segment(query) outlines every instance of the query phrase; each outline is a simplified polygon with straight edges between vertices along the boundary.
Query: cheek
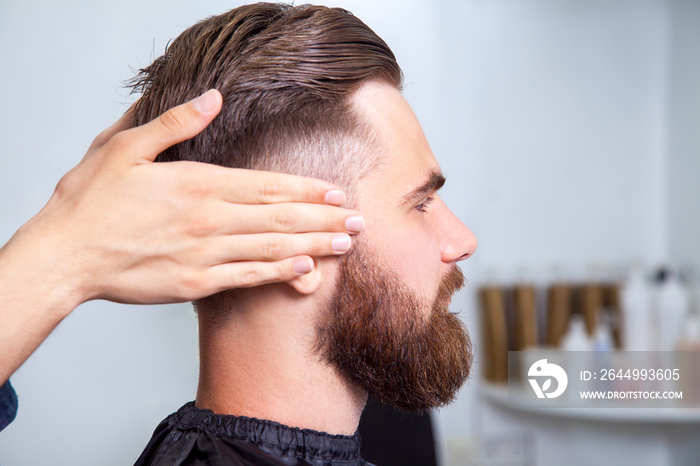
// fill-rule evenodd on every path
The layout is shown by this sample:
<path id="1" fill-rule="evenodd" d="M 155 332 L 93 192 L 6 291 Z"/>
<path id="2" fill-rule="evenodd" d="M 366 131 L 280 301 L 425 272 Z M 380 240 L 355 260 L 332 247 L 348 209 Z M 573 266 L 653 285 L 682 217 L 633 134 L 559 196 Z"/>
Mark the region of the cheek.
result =
<path id="1" fill-rule="evenodd" d="M 415 227 L 395 230 L 392 234 L 381 235 L 381 240 L 372 242 L 380 255 L 383 263 L 392 268 L 408 287 L 431 299 L 437 291 L 441 275 L 441 264 L 439 243 L 437 238 L 419 227 Z"/>

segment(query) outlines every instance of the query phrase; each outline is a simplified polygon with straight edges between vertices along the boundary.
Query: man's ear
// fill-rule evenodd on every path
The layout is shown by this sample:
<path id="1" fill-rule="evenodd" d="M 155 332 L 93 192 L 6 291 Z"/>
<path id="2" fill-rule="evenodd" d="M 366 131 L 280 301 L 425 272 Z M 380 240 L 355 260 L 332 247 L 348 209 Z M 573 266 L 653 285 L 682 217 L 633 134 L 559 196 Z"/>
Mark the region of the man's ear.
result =
<path id="1" fill-rule="evenodd" d="M 312 271 L 304 275 L 295 278 L 287 282 L 286 283 L 293 287 L 298 292 L 302 294 L 310 294 L 317 290 L 321 283 L 323 277 L 322 268 L 322 261 L 318 258 L 314 258 L 315 265 Z"/>

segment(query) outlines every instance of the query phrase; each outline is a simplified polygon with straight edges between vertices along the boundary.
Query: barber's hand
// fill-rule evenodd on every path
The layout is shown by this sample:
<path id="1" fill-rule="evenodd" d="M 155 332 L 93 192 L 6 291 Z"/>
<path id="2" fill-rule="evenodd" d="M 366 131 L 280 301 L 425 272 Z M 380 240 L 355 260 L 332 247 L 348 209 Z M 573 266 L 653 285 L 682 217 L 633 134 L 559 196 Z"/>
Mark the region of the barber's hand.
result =
<path id="1" fill-rule="evenodd" d="M 133 303 L 157 303 L 192 300 L 226 289 L 290 280 L 311 271 L 315 265 L 311 257 L 344 253 L 350 246 L 350 233 L 356 233 L 363 227 L 357 213 L 330 205 L 342 203 L 344 196 L 336 186 L 323 181 L 276 173 L 227 168 L 194 162 L 152 163 L 157 155 L 171 145 L 192 137 L 204 129 L 219 112 L 222 102 L 218 91 L 212 90 L 195 100 L 170 110 L 155 120 L 141 127 L 124 130 L 128 114 L 94 141 L 83 161 L 60 181 L 53 196 L 33 226 L 42 231 L 43 242 L 50 241 L 61 254 L 56 265 L 75 280 L 77 299 L 81 301 L 97 298 Z"/>
<path id="2" fill-rule="evenodd" d="M 301 292 L 312 292 L 318 284 L 318 274 L 307 274 L 315 267 L 311 257 L 344 253 L 350 246 L 350 234 L 360 232 L 365 225 L 356 212 L 339 208 L 345 197 L 337 187 L 324 181 L 274 173 L 232 169 L 192 162 L 152 163 L 158 154 L 168 147 L 199 134 L 221 110 L 222 98 L 218 91 L 210 91 L 199 98 L 170 110 L 145 126 L 127 129 L 128 114 L 96 138 L 84 159 L 60 181 L 49 203 L 14 235 L 0 252 L 0 383 L 4 382 L 31 354 L 63 318 L 82 302 L 98 298 L 131 303 L 163 303 L 198 299 L 225 289 L 288 281 Z"/>

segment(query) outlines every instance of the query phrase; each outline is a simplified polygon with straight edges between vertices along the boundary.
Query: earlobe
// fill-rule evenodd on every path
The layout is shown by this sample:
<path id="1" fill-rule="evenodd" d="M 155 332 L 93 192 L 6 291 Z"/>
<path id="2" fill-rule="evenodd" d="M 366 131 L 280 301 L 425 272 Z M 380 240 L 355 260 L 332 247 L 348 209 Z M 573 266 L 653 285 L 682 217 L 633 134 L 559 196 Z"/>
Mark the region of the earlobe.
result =
<path id="1" fill-rule="evenodd" d="M 311 294 L 317 290 L 321 283 L 323 275 L 322 270 L 321 261 L 316 258 L 314 259 L 315 265 L 312 271 L 304 275 L 295 278 L 286 282 L 289 285 L 301 294 Z"/>

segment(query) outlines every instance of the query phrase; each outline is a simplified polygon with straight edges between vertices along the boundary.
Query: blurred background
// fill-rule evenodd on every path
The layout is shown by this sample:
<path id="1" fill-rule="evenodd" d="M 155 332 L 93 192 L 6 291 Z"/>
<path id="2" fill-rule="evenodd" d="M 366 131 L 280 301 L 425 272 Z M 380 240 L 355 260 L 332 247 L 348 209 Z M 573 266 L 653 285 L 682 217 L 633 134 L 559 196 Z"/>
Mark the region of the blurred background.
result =
<path id="1" fill-rule="evenodd" d="M 677 282 L 690 297 L 700 266 L 700 94 L 700 0 L 349 0 L 321 3 L 350 9 L 386 40 L 395 53 L 406 77 L 406 94 L 449 181 L 440 195 L 480 239 L 477 254 L 462 265 L 469 284 L 452 302 L 471 331 L 477 353 L 474 374 L 453 405 L 433 414 L 439 464 L 559 465 L 616 464 L 674 465 L 697 464 L 700 421 L 563 417 L 516 411 L 488 396 L 490 384 L 484 381 L 485 350 L 480 289 L 495 285 L 508 292 L 517 283 L 535 283 L 540 291 L 555 283 L 628 283 L 632 264 L 649 292 L 650 307 L 659 285 L 651 279 L 660 265 L 683 272 Z M 123 83 L 161 54 L 167 42 L 196 21 L 242 4 L 237 1 L 127 0 L 103 1 L 0 0 L 0 89 L 4 89 L 0 117 L 0 244 L 44 205 L 60 177 L 80 160 L 92 139 L 127 110 L 130 100 Z M 11 379 L 21 399 L 17 420 L 0 435 L 0 465 L 120 465 L 134 463 L 159 421 L 195 396 L 198 368 L 196 319 L 189 305 L 141 307 L 91 301 L 73 313 Z"/>

